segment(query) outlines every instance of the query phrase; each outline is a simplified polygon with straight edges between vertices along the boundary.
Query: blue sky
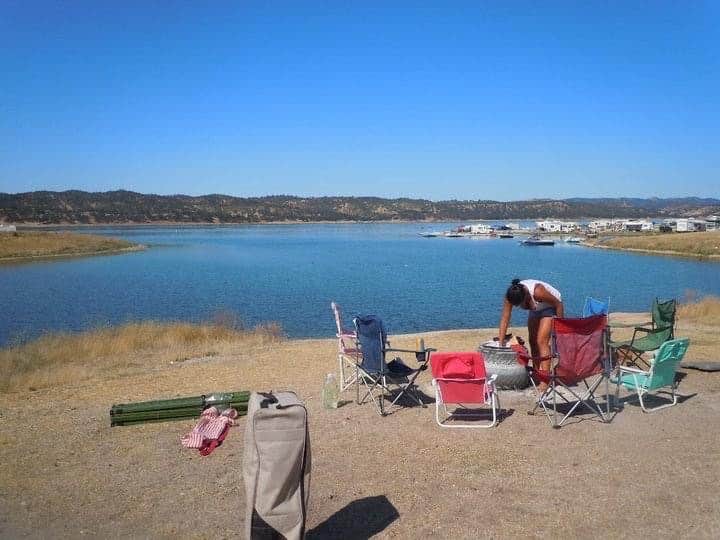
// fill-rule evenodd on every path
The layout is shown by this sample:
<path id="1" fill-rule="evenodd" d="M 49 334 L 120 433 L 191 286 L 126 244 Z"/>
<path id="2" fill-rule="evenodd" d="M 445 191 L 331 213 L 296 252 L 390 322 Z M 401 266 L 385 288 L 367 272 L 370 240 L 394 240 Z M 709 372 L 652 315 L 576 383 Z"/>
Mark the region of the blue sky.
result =
<path id="1" fill-rule="evenodd" d="M 411 197 L 514 200 L 535 197 L 720 195 L 720 4 L 707 2 L 487 2 L 293 1 L 177 2 L 40 2 L 4 0 L 0 5 L 0 191 L 128 189 L 148 193 L 222 193 L 243 196 L 271 194 L 407 196 Z"/>

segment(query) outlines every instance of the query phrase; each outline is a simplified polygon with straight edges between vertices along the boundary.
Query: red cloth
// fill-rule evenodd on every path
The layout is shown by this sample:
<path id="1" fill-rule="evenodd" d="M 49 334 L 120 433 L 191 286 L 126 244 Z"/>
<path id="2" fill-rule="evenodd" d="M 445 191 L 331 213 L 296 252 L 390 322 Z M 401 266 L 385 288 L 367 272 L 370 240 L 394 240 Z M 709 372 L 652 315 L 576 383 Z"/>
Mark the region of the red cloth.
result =
<path id="1" fill-rule="evenodd" d="M 201 455 L 207 455 L 220 445 L 227 435 L 228 428 L 234 424 L 234 419 L 238 414 L 236 410 L 231 408 L 226 409 L 221 415 L 216 407 L 210 407 L 202 412 L 200 419 L 191 432 L 181 438 L 182 445 L 187 448 L 196 448 L 200 450 Z"/>

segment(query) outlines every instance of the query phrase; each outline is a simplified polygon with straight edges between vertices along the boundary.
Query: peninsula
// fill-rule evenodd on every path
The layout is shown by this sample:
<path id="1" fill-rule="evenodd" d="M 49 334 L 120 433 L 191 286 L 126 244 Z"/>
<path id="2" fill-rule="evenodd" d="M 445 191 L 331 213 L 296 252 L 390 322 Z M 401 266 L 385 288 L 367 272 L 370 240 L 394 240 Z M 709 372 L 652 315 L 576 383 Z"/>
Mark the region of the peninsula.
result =
<path id="1" fill-rule="evenodd" d="M 45 231 L 16 231 L 18 232 L 4 233 L 0 234 L 0 262 L 19 261 L 46 258 L 105 254 L 139 250 L 144 249 L 143 246 L 119 239 L 96 235 Z"/>

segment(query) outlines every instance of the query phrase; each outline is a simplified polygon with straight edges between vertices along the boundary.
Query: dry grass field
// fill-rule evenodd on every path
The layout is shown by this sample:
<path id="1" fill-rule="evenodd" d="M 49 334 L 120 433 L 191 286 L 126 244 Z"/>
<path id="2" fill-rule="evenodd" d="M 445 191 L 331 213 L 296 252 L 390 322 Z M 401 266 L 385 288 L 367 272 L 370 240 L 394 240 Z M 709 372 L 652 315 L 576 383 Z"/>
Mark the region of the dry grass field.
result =
<path id="1" fill-rule="evenodd" d="M 245 500 L 241 472 L 245 420 L 241 418 L 222 446 L 207 458 L 181 447 L 179 440 L 195 423 L 189 420 L 110 428 L 108 412 L 113 403 L 196 395 L 212 391 L 290 389 L 299 393 L 309 409 L 314 461 L 307 538 L 602 538 L 717 538 L 720 534 L 718 435 L 720 428 L 720 374 L 683 370 L 679 405 L 648 415 L 622 393 L 623 408 L 606 425 L 582 413 L 561 430 L 552 430 L 544 417 L 525 415 L 533 400 L 521 392 L 501 392 L 502 422 L 491 430 L 444 430 L 435 425 L 433 407 L 398 408 L 382 419 L 370 404 L 355 405 L 353 391 L 342 395 L 343 405 L 337 410 L 323 410 L 320 397 L 324 374 L 337 369 L 334 339 L 288 340 L 273 327 L 242 331 L 220 324 L 191 328 L 147 323 L 71 336 L 43 338 L 3 355 L 3 372 L 12 358 L 14 375 L 0 398 L 0 538 L 232 538 L 241 535 Z M 680 309 L 677 334 L 692 339 L 687 359 L 718 361 L 720 300 L 712 299 Z M 427 345 L 442 350 L 470 350 L 495 333 L 490 329 L 422 333 Z M 412 347 L 418 335 L 393 336 L 393 346 Z M 611 314 L 614 321 L 646 320 L 647 314 Z M 420 379 L 421 390 L 432 396 L 428 371 Z M 65 373 L 60 366 L 73 361 L 77 371 Z M 36 354 L 34 361 L 24 366 L 19 359 Z"/>
<path id="2" fill-rule="evenodd" d="M 63 232 L 35 231 L 18 231 L 18 232 L 0 234 L 0 261 L 48 257 L 97 254 L 131 249 L 139 247 L 131 243 L 123 240 L 101 236 Z"/>
<path id="3" fill-rule="evenodd" d="M 720 257 L 720 231 L 712 231 L 708 232 L 686 233 L 674 233 L 662 234 L 658 233 L 644 234 L 626 234 L 619 236 L 614 235 L 590 241 L 590 245 L 614 249 L 634 250 L 675 255 L 679 255 L 699 257 Z"/>
<path id="4" fill-rule="evenodd" d="M 27 344 L 0 349 L 0 392 L 7 392 L 39 389 L 111 377 L 118 377 L 187 361 L 192 358 L 234 355 L 244 347 L 271 344 L 283 339 L 282 330 L 273 324 L 259 326 L 250 330 L 243 330 L 225 322 L 200 324 L 178 323 L 161 323 L 148 321 L 107 328 L 102 328 L 77 334 L 49 334 Z"/>

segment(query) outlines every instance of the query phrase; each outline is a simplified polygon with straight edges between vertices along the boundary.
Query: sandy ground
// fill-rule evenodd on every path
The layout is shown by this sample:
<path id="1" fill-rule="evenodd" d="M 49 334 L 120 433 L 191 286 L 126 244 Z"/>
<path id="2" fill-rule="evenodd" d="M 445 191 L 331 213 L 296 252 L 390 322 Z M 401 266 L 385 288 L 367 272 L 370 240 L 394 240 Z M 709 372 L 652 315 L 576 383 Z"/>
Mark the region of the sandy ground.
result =
<path id="1" fill-rule="evenodd" d="M 552 430 L 544 417 L 526 415 L 532 400 L 522 393 L 502 392 L 503 421 L 492 430 L 444 430 L 435 425 L 433 406 L 400 409 L 381 419 L 370 404 L 347 403 L 336 410 L 323 410 L 320 397 L 324 374 L 337 368 L 334 340 L 292 340 L 232 357 L 216 357 L 172 365 L 140 375 L 0 397 L 0 536 L 7 538 L 151 537 L 226 538 L 241 536 L 245 501 L 241 472 L 245 419 L 241 419 L 220 448 L 207 458 L 181 447 L 178 439 L 195 425 L 192 420 L 110 428 L 108 410 L 113 403 L 198 394 L 214 390 L 293 389 L 306 401 L 311 417 L 313 472 L 308 526 L 310 538 L 378 538 L 629 537 L 720 538 L 720 465 L 719 452 L 720 375 L 687 370 L 680 386 L 681 404 L 649 416 L 629 401 L 608 425 L 582 415 L 561 430 Z M 718 328 L 680 325 L 678 334 L 692 337 L 689 359 L 720 360 Z M 478 330 L 423 334 L 426 344 L 444 350 L 470 350 L 493 333 Z M 415 335 L 395 339 L 394 345 L 414 345 Z M 430 374 L 425 372 L 420 385 L 428 389 Z"/>

